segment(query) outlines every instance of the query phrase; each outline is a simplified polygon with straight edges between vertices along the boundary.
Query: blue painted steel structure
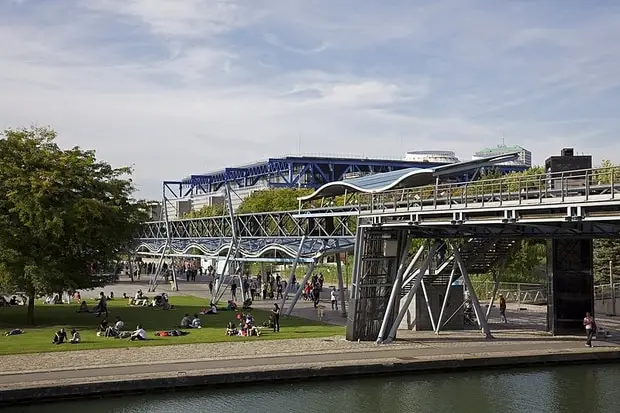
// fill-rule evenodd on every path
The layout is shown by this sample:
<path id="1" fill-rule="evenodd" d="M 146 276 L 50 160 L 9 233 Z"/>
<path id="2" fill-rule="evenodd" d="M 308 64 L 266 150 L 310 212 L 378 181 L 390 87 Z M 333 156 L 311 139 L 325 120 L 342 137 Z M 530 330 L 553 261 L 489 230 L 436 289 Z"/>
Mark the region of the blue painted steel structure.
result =
<path id="1" fill-rule="evenodd" d="M 400 160 L 393 160 L 362 158 L 296 156 L 287 156 L 279 158 L 271 158 L 266 161 L 244 166 L 227 168 L 212 173 L 192 175 L 181 182 L 190 186 L 203 193 L 210 193 L 218 191 L 228 182 L 239 188 L 251 187 L 256 185 L 262 179 L 266 180 L 269 187 L 274 188 L 295 188 L 299 187 L 316 189 L 327 183 L 342 180 L 350 173 L 373 174 L 387 172 L 409 168 L 427 168 L 445 165 L 441 163 L 425 163 Z"/>
<path id="2" fill-rule="evenodd" d="M 180 181 L 164 181 L 164 191 L 171 195 L 169 198 L 182 198 L 195 194 L 207 194 L 219 191 L 228 183 L 237 188 L 249 188 L 258 184 L 261 180 L 266 181 L 266 185 L 271 188 L 309 188 L 316 189 L 328 183 L 343 180 L 350 174 L 358 173 L 362 175 L 382 173 L 412 168 L 434 168 L 447 164 L 395 160 L 363 158 L 297 156 L 285 156 L 287 157 L 271 158 L 266 161 L 243 166 L 226 168 L 215 172 L 202 174 L 194 174 Z M 528 168 L 525 166 L 494 166 L 501 172 L 521 171 Z M 462 179 L 472 178 L 465 174 Z"/>

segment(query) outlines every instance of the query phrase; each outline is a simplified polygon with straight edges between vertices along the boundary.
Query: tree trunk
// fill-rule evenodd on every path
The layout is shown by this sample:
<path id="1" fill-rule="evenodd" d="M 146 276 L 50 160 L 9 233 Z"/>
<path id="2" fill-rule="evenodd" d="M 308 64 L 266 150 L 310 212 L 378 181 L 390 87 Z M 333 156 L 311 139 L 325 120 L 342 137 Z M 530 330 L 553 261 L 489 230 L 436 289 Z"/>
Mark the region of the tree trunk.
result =
<path id="1" fill-rule="evenodd" d="M 27 318 L 26 323 L 29 325 L 34 325 L 34 316 L 35 298 L 35 294 L 34 292 L 30 292 L 28 296 L 28 305 Z"/>

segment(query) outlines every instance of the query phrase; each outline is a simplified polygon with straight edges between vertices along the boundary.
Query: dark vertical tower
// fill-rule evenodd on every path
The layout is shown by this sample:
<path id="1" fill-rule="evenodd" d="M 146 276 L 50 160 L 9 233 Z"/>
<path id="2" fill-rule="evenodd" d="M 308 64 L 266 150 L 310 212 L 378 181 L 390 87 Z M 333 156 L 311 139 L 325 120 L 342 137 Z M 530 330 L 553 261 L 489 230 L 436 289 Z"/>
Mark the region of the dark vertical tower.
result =
<path id="1" fill-rule="evenodd" d="M 548 303 L 547 329 L 555 335 L 563 335 L 583 332 L 582 321 L 587 311 L 593 313 L 594 308 L 593 289 L 593 241 L 586 239 L 550 239 L 547 243 Z M 561 156 L 552 156 L 546 160 L 545 164 L 547 173 L 564 172 L 567 179 L 572 175 L 570 171 L 588 169 L 592 167 L 592 156 L 574 156 L 573 148 L 566 148 L 561 151 Z M 549 181 L 550 189 L 559 190 L 561 185 L 567 185 L 565 180 L 563 184 L 558 177 L 557 182 Z"/>

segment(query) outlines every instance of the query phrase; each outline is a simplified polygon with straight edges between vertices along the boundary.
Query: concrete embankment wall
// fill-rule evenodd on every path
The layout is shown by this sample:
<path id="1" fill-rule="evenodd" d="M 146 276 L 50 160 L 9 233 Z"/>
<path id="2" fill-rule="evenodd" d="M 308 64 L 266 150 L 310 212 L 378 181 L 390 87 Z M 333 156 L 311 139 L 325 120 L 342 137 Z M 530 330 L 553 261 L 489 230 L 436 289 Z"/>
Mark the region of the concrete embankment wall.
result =
<path id="1" fill-rule="evenodd" d="M 483 369 L 527 367 L 582 363 L 620 362 L 620 351 L 595 351 L 591 352 L 518 356 L 478 357 L 422 361 L 372 362 L 363 362 L 353 365 L 332 365 L 325 367 L 292 367 L 280 366 L 275 369 L 256 371 L 240 371 L 225 373 L 192 375 L 190 371 L 185 375 L 176 374 L 165 377 L 132 380 L 128 377 L 114 381 L 78 384 L 58 384 L 54 386 L 7 389 L 0 391 L 0 405 L 95 397 L 136 393 L 186 390 L 200 388 L 211 388 L 215 386 L 270 382 L 284 382 L 319 379 L 344 379 L 348 377 L 360 378 L 366 376 L 435 373 Z"/>

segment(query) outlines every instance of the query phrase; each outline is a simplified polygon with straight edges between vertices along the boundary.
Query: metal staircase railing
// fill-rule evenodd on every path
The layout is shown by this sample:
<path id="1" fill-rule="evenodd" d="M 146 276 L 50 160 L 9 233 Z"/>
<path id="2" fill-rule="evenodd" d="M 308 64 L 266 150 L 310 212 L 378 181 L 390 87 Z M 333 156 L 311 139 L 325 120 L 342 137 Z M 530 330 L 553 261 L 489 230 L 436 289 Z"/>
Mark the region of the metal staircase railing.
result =
<path id="1" fill-rule="evenodd" d="M 513 247 L 517 244 L 517 240 L 497 239 L 487 239 L 473 238 L 462 245 L 459 251 L 469 274 L 479 274 L 488 273 L 503 258 L 510 253 Z M 453 260 L 453 256 L 450 256 L 437 266 L 435 270 L 428 271 L 424 276 L 424 281 L 426 285 L 440 286 L 445 287 L 450 280 Z M 401 291 L 401 296 L 406 295 L 412 288 L 414 281 L 413 275 L 408 282 L 403 284 Z"/>

